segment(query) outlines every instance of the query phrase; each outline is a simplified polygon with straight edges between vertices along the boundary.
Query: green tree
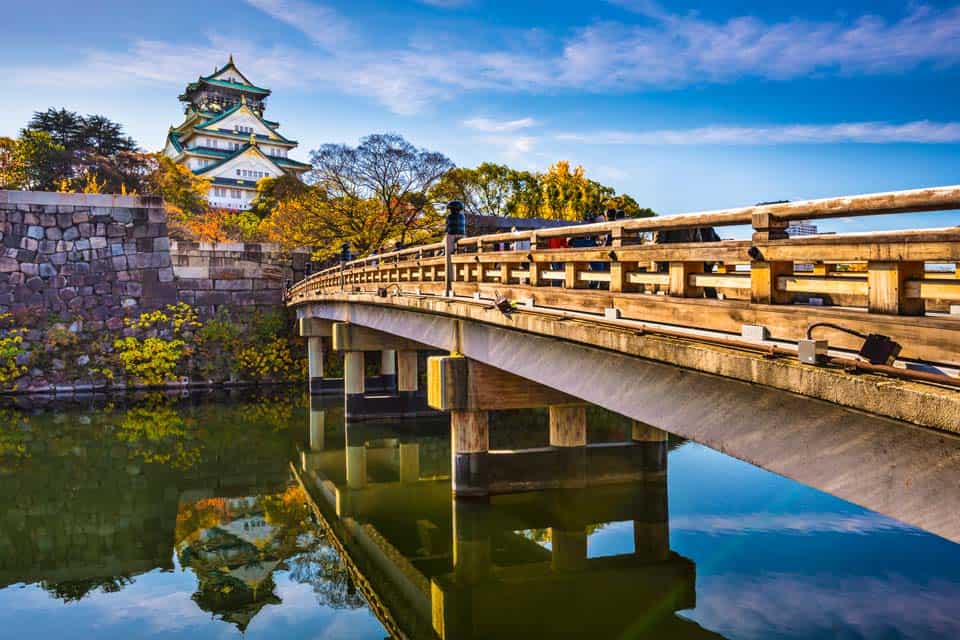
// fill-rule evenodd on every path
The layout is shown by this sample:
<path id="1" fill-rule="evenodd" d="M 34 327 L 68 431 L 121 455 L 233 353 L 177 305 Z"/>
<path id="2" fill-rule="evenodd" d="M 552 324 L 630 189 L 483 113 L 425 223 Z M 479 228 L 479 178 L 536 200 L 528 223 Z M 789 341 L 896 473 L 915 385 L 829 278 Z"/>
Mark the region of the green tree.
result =
<path id="1" fill-rule="evenodd" d="M 515 187 L 520 183 L 517 179 L 519 172 L 505 165 L 490 163 L 482 163 L 476 169 L 457 167 L 448 171 L 431 190 L 429 196 L 432 201 L 442 204 L 451 200 L 460 200 L 465 204 L 465 213 L 473 215 L 482 215 L 505 216 L 509 215 L 509 206 L 514 196 Z"/>
<path id="2" fill-rule="evenodd" d="M 65 183 L 69 190 L 88 190 L 90 184 L 97 184 L 102 191 L 115 193 L 139 191 L 143 189 L 145 176 L 152 170 L 148 155 L 139 152 L 133 139 L 125 135 L 121 125 L 102 115 L 83 116 L 69 110 L 49 108 L 46 112 L 35 112 L 20 138 L 39 133 L 47 134 L 62 150 L 55 165 L 47 165 L 56 172 L 47 185 L 31 188 L 46 188 L 57 187 Z"/>
<path id="3" fill-rule="evenodd" d="M 64 178 L 63 167 L 67 153 L 64 147 L 55 141 L 49 133 L 42 131 L 24 130 L 17 141 L 15 149 L 15 163 L 21 168 L 22 176 L 21 188 L 36 190 L 56 190 Z"/>

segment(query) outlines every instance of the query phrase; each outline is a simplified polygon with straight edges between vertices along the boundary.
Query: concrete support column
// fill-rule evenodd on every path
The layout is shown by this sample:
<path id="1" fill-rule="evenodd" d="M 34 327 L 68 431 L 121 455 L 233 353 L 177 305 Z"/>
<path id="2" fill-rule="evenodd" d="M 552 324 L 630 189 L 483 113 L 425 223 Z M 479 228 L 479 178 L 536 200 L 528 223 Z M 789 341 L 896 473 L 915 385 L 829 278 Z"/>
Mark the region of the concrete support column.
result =
<path id="1" fill-rule="evenodd" d="M 489 447 L 489 417 L 487 411 L 453 410 L 451 414 L 451 440 L 453 479 L 453 491 L 455 495 L 468 496 L 488 495 L 488 486 L 486 460 Z"/>
<path id="2" fill-rule="evenodd" d="M 578 488 L 586 486 L 587 468 L 587 430 L 586 407 L 582 405 L 551 405 L 549 409 L 549 446 L 559 448 L 557 461 L 556 476 L 562 488 Z"/>
<path id="3" fill-rule="evenodd" d="M 585 528 L 566 530 L 552 527 L 550 531 L 552 544 L 551 566 L 556 571 L 564 571 L 575 570 L 583 567 L 587 559 L 587 536 Z"/>
<path id="4" fill-rule="evenodd" d="M 345 414 L 347 418 L 359 413 L 362 407 L 365 390 L 365 370 L 364 353 L 360 351 L 349 351 L 344 353 L 343 359 L 345 402 Z"/>
<path id="5" fill-rule="evenodd" d="M 323 341 L 322 337 L 307 337 L 308 364 L 308 370 L 310 389 L 311 393 L 318 393 L 322 391 L 324 372 Z"/>
<path id="6" fill-rule="evenodd" d="M 668 493 L 666 472 L 647 479 L 644 483 L 643 499 L 637 502 L 639 509 L 635 515 L 633 523 L 634 544 L 635 548 L 634 553 L 637 557 L 646 561 L 655 562 L 667 560 L 670 554 Z"/>
<path id="7" fill-rule="evenodd" d="M 647 473 L 656 474 L 662 474 L 666 472 L 667 467 L 668 433 L 660 429 L 638 421 L 633 420 L 631 438 L 634 443 L 641 448 L 641 454 L 643 458 L 643 468 Z"/>
<path id="8" fill-rule="evenodd" d="M 397 387 L 397 363 L 396 359 L 397 353 L 395 350 L 381 350 L 380 377 L 384 393 L 392 394 Z"/>
<path id="9" fill-rule="evenodd" d="M 409 483 L 418 482 L 420 475 L 420 457 L 419 444 L 415 443 L 401 443 L 399 446 L 399 474 L 401 483 Z"/>
<path id="10" fill-rule="evenodd" d="M 586 406 L 567 406 L 559 405 L 549 407 L 549 426 L 550 430 L 549 439 L 550 446 L 561 447 L 581 447 L 587 445 L 587 429 Z"/>
<path id="11" fill-rule="evenodd" d="M 345 470 L 347 489 L 364 489 L 367 485 L 368 456 L 364 438 L 362 436 L 362 428 L 356 424 L 352 425 L 348 423 L 345 427 Z"/>
<path id="12" fill-rule="evenodd" d="M 397 352 L 397 391 L 403 413 L 414 413 L 427 409 L 423 405 L 423 401 L 418 398 L 418 352 L 414 350 L 402 350 Z"/>
<path id="13" fill-rule="evenodd" d="M 309 412 L 309 447 L 310 451 L 323 451 L 325 444 L 325 411 L 322 409 L 317 409 L 311 408 Z"/>
<path id="14" fill-rule="evenodd" d="M 453 528 L 453 557 L 454 573 L 457 583 L 461 585 L 477 584 L 489 576 L 492 563 L 491 548 L 491 537 L 489 531 L 489 505 L 481 501 L 472 501 L 454 500 L 452 524 Z"/>

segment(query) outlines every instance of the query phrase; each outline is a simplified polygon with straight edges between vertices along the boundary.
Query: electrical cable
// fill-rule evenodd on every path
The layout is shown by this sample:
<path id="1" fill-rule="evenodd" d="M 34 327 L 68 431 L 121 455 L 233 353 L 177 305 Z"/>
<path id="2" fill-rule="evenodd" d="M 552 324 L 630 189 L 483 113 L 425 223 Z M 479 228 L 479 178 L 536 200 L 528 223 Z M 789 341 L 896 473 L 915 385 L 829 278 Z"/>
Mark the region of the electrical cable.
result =
<path id="1" fill-rule="evenodd" d="M 808 326 L 806 330 L 806 339 L 812 339 L 812 332 L 815 328 L 822 327 L 830 328 L 859 338 L 865 340 L 869 337 L 866 334 L 843 326 L 828 322 L 817 322 Z"/>

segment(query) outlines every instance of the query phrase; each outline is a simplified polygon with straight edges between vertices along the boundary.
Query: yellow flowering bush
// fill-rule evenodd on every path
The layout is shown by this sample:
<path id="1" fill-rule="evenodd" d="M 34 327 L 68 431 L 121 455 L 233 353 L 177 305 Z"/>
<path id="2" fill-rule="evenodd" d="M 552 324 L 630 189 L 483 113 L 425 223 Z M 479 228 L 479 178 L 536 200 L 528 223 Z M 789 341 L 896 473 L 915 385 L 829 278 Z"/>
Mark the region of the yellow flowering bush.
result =
<path id="1" fill-rule="evenodd" d="M 238 350 L 237 355 L 237 363 L 242 373 L 252 378 L 282 381 L 293 380 L 304 375 L 305 361 L 299 363 L 292 354 L 289 341 L 282 338 L 273 338 L 265 344 L 246 347 Z"/>
<path id="2" fill-rule="evenodd" d="M 138 338 L 130 336 L 115 341 L 114 346 L 117 350 L 119 358 L 127 374 L 139 382 L 149 385 L 161 385 L 170 381 L 178 364 L 186 353 L 186 343 L 180 339 L 165 340 L 157 337 Z"/>
<path id="3" fill-rule="evenodd" d="M 17 359 L 24 351 L 22 345 L 26 329 L 9 327 L 12 322 L 12 314 L 3 312 L 0 316 L 0 326 L 7 327 L 0 335 L 0 386 L 6 387 L 11 385 L 27 371 L 27 366 L 17 365 Z"/>

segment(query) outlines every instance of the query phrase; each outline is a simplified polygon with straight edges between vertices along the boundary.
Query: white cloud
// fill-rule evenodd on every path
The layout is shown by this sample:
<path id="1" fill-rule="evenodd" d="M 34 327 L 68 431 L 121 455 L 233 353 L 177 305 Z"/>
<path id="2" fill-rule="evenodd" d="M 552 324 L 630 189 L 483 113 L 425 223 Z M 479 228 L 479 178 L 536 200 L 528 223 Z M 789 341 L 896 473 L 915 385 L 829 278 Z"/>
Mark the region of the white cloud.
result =
<path id="1" fill-rule="evenodd" d="M 498 133 L 511 132 L 532 127 L 536 125 L 536 121 L 530 117 L 519 119 L 504 121 L 499 121 L 482 117 L 477 117 L 464 120 L 462 124 L 468 128 L 485 132 Z"/>
<path id="2" fill-rule="evenodd" d="M 922 64 L 954 65 L 960 62 L 960 6 L 938 11 L 921 5 L 899 20 L 887 21 L 875 15 L 864 15 L 849 21 L 811 21 L 795 19 L 770 23 L 748 15 L 721 21 L 706 20 L 695 14 L 671 14 L 648 0 L 618 0 L 614 3 L 631 8 L 647 18 L 647 24 L 599 23 L 581 29 L 564 47 L 561 83 L 578 87 L 592 81 L 611 90 L 634 90 L 652 86 L 677 86 L 708 82 L 728 82 L 745 76 L 781 80 L 821 72 L 874 74 L 908 70 Z"/>
<path id="3" fill-rule="evenodd" d="M 767 22 L 748 15 L 715 22 L 692 14 L 672 14 L 650 0 L 614 0 L 639 14 L 634 22 L 604 22 L 585 25 L 557 45 L 551 39 L 535 47 L 517 46 L 518 37 L 490 37 L 487 45 L 469 47 L 453 42 L 441 47 L 425 45 L 423 39 L 401 31 L 384 46 L 362 38 L 362 24 L 351 22 L 326 5 L 302 0 L 244 0 L 250 5 L 310 38 L 312 45 L 301 49 L 287 45 L 261 46 L 250 40 L 211 35 L 205 44 L 186 46 L 179 42 L 133 41 L 127 51 L 93 50 L 71 63 L 0 69 L 0 73 L 20 84 L 107 86 L 132 78 L 147 82 L 182 83 L 186 73 L 206 72 L 233 51 L 240 67 L 256 81 L 278 87 L 300 86 L 324 88 L 374 99 L 400 114 L 415 114 L 435 102 L 453 99 L 467 92 L 503 92 L 541 94 L 569 91 L 612 93 L 676 88 L 692 84 L 732 82 L 745 77 L 781 80 L 820 74 L 873 74 L 903 72 L 923 65 L 945 67 L 960 64 L 960 6 L 941 10 L 920 6 L 896 21 L 865 15 L 849 20 Z M 701 133 L 738 137 L 732 128 L 717 128 Z M 461 0 L 424 0 L 449 6 Z M 867 135 L 835 131 L 834 137 Z M 800 128 L 788 135 L 793 138 L 806 136 Z M 864 123 L 869 127 L 880 135 L 877 123 Z"/>
<path id="4" fill-rule="evenodd" d="M 444 9 L 452 9 L 465 7 L 471 3 L 471 0 L 418 0 L 420 3 Z"/>
<path id="5" fill-rule="evenodd" d="M 960 143 L 960 122 L 934 122 L 921 120 L 900 124 L 881 122 L 867 122 L 814 125 L 738 126 L 711 126 L 687 129 L 666 129 L 643 131 L 622 131 L 614 130 L 555 134 L 556 139 L 571 142 L 606 145 L 757 145 L 790 144 L 865 143 L 875 144 L 898 143 L 913 143 L 936 144 Z"/>
<path id="6" fill-rule="evenodd" d="M 245 0 L 249 5 L 266 13 L 275 19 L 284 23 L 305 34 L 316 44 L 326 49 L 333 49 L 345 41 L 350 33 L 350 28 L 347 22 L 333 9 L 324 5 L 304 0 Z"/>

